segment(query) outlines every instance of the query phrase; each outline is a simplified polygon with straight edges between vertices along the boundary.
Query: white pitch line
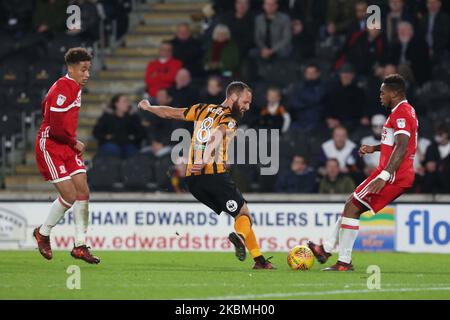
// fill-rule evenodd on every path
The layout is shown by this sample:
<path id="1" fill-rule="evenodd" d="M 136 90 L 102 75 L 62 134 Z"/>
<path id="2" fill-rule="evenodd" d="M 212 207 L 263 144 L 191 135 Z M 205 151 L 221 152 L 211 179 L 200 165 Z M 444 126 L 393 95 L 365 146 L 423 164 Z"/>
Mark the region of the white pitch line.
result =
<path id="1" fill-rule="evenodd" d="M 308 292 L 284 293 L 273 293 L 244 295 L 226 296 L 213 297 L 205 298 L 208 300 L 230 300 L 251 299 L 274 298 L 284 298 L 300 296 L 310 296 L 333 295 L 343 294 L 364 293 L 369 293 L 392 292 L 409 292 L 432 291 L 450 291 L 450 287 L 431 287 L 427 288 L 400 288 L 372 290 L 367 289 L 361 290 L 345 290 L 323 291 Z"/>

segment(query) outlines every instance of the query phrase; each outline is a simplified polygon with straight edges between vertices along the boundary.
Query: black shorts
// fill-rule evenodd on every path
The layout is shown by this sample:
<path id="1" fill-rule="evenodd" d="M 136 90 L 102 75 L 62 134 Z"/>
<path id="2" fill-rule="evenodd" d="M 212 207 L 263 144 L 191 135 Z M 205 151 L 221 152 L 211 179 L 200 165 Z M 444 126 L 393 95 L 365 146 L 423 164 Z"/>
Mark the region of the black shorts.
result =
<path id="1" fill-rule="evenodd" d="M 210 208 L 218 214 L 219 214 L 223 211 L 234 217 L 239 214 L 242 207 L 246 201 L 240 191 L 230 177 L 229 173 L 221 173 L 219 174 L 206 174 L 195 176 L 190 176 L 186 177 L 187 186 L 192 195 L 198 200 Z"/>

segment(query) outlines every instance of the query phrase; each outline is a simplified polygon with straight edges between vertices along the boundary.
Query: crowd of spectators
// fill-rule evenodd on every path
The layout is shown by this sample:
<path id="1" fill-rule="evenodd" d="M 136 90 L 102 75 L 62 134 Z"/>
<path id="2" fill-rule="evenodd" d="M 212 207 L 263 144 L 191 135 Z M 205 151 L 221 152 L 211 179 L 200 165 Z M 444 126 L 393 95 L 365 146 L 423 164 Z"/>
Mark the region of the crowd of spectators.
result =
<path id="1" fill-rule="evenodd" d="M 450 20 L 448 3 L 440 0 L 419 0 L 415 1 L 393 0 L 364 1 L 358 0 L 265 0 L 253 1 L 245 0 L 225 1 L 215 0 L 205 12 L 200 33 L 193 35 L 190 23 L 180 23 L 172 40 L 163 42 L 160 47 L 159 58 L 149 62 L 145 78 L 148 96 L 154 103 L 182 107 L 199 102 L 220 104 L 223 100 L 225 85 L 233 79 L 245 80 L 255 89 L 252 107 L 241 123 L 241 128 L 280 129 L 281 166 L 278 174 L 264 184 L 257 173 L 252 175 L 247 165 L 241 172 L 237 166 L 233 168 L 243 191 L 302 193 L 349 193 L 377 167 L 379 156 L 378 152 L 362 158 L 357 154 L 360 144 L 378 145 L 388 113 L 379 103 L 379 88 L 386 75 L 398 72 L 404 76 L 408 85 L 408 100 L 416 107 L 420 121 L 418 148 L 415 164 L 417 179 L 411 192 L 426 193 L 450 192 L 450 185 L 447 178 L 450 172 L 450 145 L 448 127 L 450 120 L 450 101 L 448 92 L 450 79 Z M 141 115 L 143 128 L 151 146 L 154 136 L 169 137 L 172 130 L 187 125 L 182 123 L 168 123 L 147 115 Z M 366 22 L 368 5 L 380 5 L 382 15 L 381 29 L 368 29 Z M 180 172 L 180 164 L 172 167 L 171 191 L 181 192 L 183 176 Z M 169 139 L 155 138 L 164 141 L 164 148 L 171 148 Z"/>

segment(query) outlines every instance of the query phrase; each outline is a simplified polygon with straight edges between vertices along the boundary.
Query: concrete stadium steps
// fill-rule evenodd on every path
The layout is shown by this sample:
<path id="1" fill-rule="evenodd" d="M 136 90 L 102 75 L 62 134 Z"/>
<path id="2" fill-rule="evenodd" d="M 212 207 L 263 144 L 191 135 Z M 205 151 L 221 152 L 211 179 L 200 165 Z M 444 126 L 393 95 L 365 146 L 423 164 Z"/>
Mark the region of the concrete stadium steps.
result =
<path id="1" fill-rule="evenodd" d="M 190 22 L 190 13 L 163 13 L 152 11 L 148 12 L 144 12 L 136 13 L 140 21 L 147 25 L 175 25 L 179 23 L 186 22 Z"/>
<path id="2" fill-rule="evenodd" d="M 207 5 L 207 2 L 203 1 L 191 1 L 187 2 L 168 2 L 164 3 L 150 4 L 148 5 L 149 9 L 149 10 L 161 12 L 184 12 L 182 13 L 196 12 L 201 11 L 203 7 Z"/>
<path id="3" fill-rule="evenodd" d="M 145 73 L 146 68 L 149 61 L 153 60 L 158 56 L 145 56 L 141 57 L 137 56 L 133 57 L 124 57 L 110 56 L 105 59 L 106 69 L 109 70 L 113 70 L 118 71 L 116 70 L 135 71 L 141 71 Z"/>
<path id="4" fill-rule="evenodd" d="M 143 46 L 145 47 L 121 47 L 116 49 L 115 55 L 119 58 L 125 58 L 132 59 L 135 57 L 144 57 L 150 60 L 152 56 L 153 57 L 159 56 L 158 55 L 158 48 L 151 48 L 147 47 Z"/>
<path id="5" fill-rule="evenodd" d="M 140 47 L 159 48 L 160 43 L 165 40 L 169 40 L 173 38 L 173 33 L 169 33 L 167 34 L 162 35 L 144 34 L 129 34 L 124 37 L 124 43 L 128 49 L 129 48 Z"/>
<path id="6" fill-rule="evenodd" d="M 14 191 L 46 191 L 55 190 L 52 184 L 44 181 L 40 175 L 35 175 L 21 176 L 15 175 L 17 176 L 9 176 L 5 177 L 5 185 L 7 190 Z"/>
<path id="7" fill-rule="evenodd" d="M 99 72 L 98 77 L 99 79 L 106 80 L 122 80 L 120 79 L 129 80 L 137 80 L 144 81 L 145 72 L 145 68 L 141 69 L 143 70 L 108 70 Z"/>
<path id="8" fill-rule="evenodd" d="M 103 94 L 114 93 L 135 94 L 141 91 L 143 92 L 145 87 L 145 83 L 143 78 L 138 80 L 113 80 L 115 81 L 109 80 L 92 80 L 88 83 L 87 88 L 91 93 L 96 93 Z"/>
<path id="9" fill-rule="evenodd" d="M 132 34 L 146 34 L 159 35 L 163 34 L 164 35 L 171 34 L 173 35 L 175 33 L 176 27 L 175 25 L 139 25 L 134 29 Z"/>

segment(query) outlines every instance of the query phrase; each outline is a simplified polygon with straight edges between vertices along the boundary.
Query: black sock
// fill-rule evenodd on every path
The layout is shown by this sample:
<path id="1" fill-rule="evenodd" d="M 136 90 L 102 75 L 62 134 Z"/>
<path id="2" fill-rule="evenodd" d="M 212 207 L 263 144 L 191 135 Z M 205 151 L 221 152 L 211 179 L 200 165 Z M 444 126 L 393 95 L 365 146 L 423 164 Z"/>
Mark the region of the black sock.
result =
<path id="1" fill-rule="evenodd" d="M 254 258 L 255 263 L 256 262 L 260 262 L 258 263 L 263 264 L 267 261 L 266 260 L 263 255 L 261 255 L 259 256 Z"/>

